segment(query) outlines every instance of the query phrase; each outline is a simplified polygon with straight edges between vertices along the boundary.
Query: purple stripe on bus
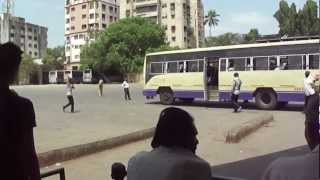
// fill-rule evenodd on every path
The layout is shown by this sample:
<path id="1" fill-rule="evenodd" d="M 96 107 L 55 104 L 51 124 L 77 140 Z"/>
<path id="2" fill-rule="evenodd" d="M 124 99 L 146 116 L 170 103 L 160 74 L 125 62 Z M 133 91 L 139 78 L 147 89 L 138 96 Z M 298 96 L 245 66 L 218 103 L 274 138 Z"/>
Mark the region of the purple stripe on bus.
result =
<path id="1" fill-rule="evenodd" d="M 157 95 L 157 90 L 143 90 L 143 96 L 149 97 L 153 97 Z"/>
<path id="2" fill-rule="evenodd" d="M 174 97 L 181 98 L 202 98 L 203 100 L 204 96 L 204 91 L 174 91 Z"/>

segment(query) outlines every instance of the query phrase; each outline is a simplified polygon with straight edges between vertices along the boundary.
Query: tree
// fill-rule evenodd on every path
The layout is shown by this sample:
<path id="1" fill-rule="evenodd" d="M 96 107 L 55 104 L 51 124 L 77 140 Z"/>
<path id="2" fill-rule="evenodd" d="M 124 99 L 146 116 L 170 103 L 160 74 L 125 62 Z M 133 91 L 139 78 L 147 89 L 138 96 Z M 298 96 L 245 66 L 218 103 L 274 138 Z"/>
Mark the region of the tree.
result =
<path id="1" fill-rule="evenodd" d="M 162 27 L 147 19 L 139 17 L 130 17 L 119 21 L 110 25 L 108 29 L 98 35 L 95 41 L 83 47 L 81 53 L 81 63 L 83 67 L 92 67 L 96 72 L 107 74 L 110 70 L 114 72 L 119 72 L 124 75 L 131 73 L 137 73 L 142 71 L 144 61 L 144 57 L 148 49 L 158 48 L 165 44 L 165 32 Z"/>
<path id="2" fill-rule="evenodd" d="M 62 46 L 58 46 L 52 49 L 50 48 L 47 49 L 42 61 L 43 62 L 43 66 L 44 70 L 50 71 L 51 70 L 59 70 L 63 69 L 63 64 L 65 60 L 65 54 L 64 47 Z"/>
<path id="3" fill-rule="evenodd" d="M 243 44 L 245 42 L 244 37 L 245 36 L 237 33 L 229 33 L 231 32 L 214 37 L 208 37 L 206 40 L 206 47 L 219 46 L 234 45 L 239 44 Z"/>
<path id="4" fill-rule="evenodd" d="M 33 62 L 33 60 L 29 55 L 25 54 L 22 55 L 22 60 L 20 66 L 18 74 L 18 80 L 19 84 L 29 84 L 32 77 L 37 76 L 37 75 L 39 71 L 39 66 Z"/>
<path id="5" fill-rule="evenodd" d="M 209 10 L 207 15 L 205 16 L 205 20 L 204 22 L 206 26 L 208 23 L 209 29 L 209 34 L 211 38 L 212 35 L 212 28 L 213 28 L 218 25 L 219 21 L 218 17 L 221 15 L 217 14 L 215 10 Z"/>
<path id="6" fill-rule="evenodd" d="M 298 11 L 297 10 L 296 6 L 293 2 L 289 8 L 289 4 L 285 0 L 281 0 L 279 4 L 279 9 L 274 15 L 274 16 L 277 20 L 279 24 L 279 34 L 282 36 L 286 35 L 289 36 L 295 36 L 304 35 L 302 36 L 311 35 L 315 35 L 319 33 L 320 24 L 320 20 L 317 16 L 318 9 L 317 4 L 314 0 L 307 0 L 306 3 L 303 8 Z"/>
<path id="7" fill-rule="evenodd" d="M 257 38 L 260 36 L 259 33 L 258 29 L 254 28 L 255 29 L 251 29 L 248 34 L 246 34 L 244 38 L 246 44 L 247 43 L 252 43 L 256 42 Z"/>

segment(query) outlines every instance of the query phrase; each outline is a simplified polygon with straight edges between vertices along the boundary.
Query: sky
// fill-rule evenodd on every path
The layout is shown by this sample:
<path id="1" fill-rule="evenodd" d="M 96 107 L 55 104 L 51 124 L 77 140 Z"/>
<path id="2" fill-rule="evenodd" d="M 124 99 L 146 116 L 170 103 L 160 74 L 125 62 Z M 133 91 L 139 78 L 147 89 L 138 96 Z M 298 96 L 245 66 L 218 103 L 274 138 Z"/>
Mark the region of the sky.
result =
<path id="1" fill-rule="evenodd" d="M 277 21 L 272 17 L 278 8 L 278 0 L 202 0 L 206 12 L 211 9 L 215 10 L 220 16 L 220 21 L 218 26 L 212 30 L 212 35 L 219 35 L 227 32 L 240 33 L 247 33 L 252 28 L 258 28 L 261 35 L 262 34 L 273 34 L 278 32 L 278 26 Z M 48 27 L 48 46 L 53 47 L 64 44 L 64 0 L 15 0 L 14 15 L 24 17 L 28 22 Z M 302 7 L 306 0 L 286 0 L 290 3 L 295 2 L 298 8 Z M 1 4 L 5 0 L 0 0 Z M 206 31 L 208 33 L 208 27 Z"/>

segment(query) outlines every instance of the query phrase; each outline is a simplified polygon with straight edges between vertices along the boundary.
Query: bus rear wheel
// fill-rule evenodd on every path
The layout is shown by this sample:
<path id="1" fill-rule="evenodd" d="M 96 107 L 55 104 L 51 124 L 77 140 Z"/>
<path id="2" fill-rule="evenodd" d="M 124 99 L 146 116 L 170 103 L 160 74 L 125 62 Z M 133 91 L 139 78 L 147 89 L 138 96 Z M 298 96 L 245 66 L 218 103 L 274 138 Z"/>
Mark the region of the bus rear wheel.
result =
<path id="1" fill-rule="evenodd" d="M 258 91 L 255 97 L 255 102 L 257 106 L 261 109 L 271 110 L 276 108 L 277 106 L 277 98 L 275 93 L 271 90 L 262 90 Z"/>
<path id="2" fill-rule="evenodd" d="M 174 100 L 173 93 L 167 91 L 163 91 L 161 92 L 160 93 L 160 102 L 164 105 L 170 105 L 174 103 Z"/>

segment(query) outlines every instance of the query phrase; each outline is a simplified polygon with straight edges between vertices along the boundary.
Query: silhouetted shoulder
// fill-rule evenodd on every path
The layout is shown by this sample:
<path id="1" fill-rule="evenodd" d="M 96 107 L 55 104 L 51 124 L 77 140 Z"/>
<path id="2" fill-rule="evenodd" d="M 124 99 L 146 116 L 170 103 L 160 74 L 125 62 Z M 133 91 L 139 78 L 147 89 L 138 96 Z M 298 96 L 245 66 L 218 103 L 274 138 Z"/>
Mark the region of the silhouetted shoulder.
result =
<path id="1" fill-rule="evenodd" d="M 19 125 L 21 125 L 25 128 L 31 127 L 35 127 L 36 126 L 35 115 L 33 104 L 29 99 L 19 96 L 17 93 L 13 92 L 12 91 L 10 98 L 10 105 L 9 110 L 11 115 L 15 117 L 14 119 L 18 120 Z"/>

